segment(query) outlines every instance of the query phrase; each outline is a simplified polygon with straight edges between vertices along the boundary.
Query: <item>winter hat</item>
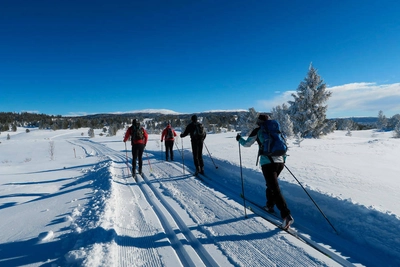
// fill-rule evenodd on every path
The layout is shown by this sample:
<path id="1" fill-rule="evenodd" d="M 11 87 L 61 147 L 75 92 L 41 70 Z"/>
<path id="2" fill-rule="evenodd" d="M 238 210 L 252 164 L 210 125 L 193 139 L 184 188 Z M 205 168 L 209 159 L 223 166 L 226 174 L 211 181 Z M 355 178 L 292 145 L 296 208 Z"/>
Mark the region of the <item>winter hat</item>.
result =
<path id="1" fill-rule="evenodd" d="M 132 125 L 136 124 L 136 119 L 133 119 L 132 121 Z"/>
<path id="2" fill-rule="evenodd" d="M 198 121 L 197 120 L 197 115 L 192 115 L 191 120 L 194 122 Z"/>
<path id="3" fill-rule="evenodd" d="M 269 116 L 265 114 L 260 114 L 258 118 L 258 120 L 265 121 L 269 119 Z"/>

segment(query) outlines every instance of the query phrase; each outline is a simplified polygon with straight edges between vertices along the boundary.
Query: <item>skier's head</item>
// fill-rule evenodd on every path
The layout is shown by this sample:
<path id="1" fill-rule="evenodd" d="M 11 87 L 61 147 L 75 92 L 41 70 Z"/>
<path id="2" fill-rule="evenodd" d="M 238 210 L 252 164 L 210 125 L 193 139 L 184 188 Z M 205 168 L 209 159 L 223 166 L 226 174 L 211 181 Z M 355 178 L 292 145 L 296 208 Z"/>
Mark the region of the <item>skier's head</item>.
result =
<path id="1" fill-rule="evenodd" d="M 192 115 L 191 120 L 193 122 L 197 122 L 197 115 Z"/>
<path id="2" fill-rule="evenodd" d="M 132 125 L 135 125 L 136 123 L 136 119 L 133 119 L 132 121 Z"/>
<path id="3" fill-rule="evenodd" d="M 264 122 L 269 119 L 269 116 L 266 114 L 260 114 L 258 117 L 257 121 L 257 125 L 260 125 Z"/>

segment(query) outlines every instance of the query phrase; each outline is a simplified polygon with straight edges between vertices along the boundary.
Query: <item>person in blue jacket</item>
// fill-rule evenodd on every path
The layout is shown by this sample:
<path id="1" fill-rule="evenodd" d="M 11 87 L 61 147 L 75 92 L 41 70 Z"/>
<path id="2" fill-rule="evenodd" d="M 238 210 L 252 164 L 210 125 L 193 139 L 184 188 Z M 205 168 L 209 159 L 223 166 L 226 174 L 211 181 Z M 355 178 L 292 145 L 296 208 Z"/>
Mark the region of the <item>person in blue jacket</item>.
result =
<path id="1" fill-rule="evenodd" d="M 279 209 L 281 217 L 283 220 L 282 227 L 285 229 L 289 228 L 290 225 L 293 224 L 294 220 L 289 209 L 288 209 L 286 201 L 281 192 L 278 181 L 278 177 L 281 172 L 284 168 L 285 160 L 284 156 L 276 156 L 270 157 L 262 155 L 259 155 L 259 160 L 264 178 L 266 182 L 266 206 L 264 207 L 268 212 L 273 213 L 275 204 L 278 209 Z M 256 142 L 257 142 L 260 148 L 260 150 L 264 140 L 260 130 L 260 125 L 264 122 L 269 119 L 269 116 L 265 114 L 260 114 L 258 118 L 257 123 L 258 127 L 253 130 L 250 134 L 247 139 L 242 138 L 239 133 L 235 139 L 244 147 L 249 147 Z"/>

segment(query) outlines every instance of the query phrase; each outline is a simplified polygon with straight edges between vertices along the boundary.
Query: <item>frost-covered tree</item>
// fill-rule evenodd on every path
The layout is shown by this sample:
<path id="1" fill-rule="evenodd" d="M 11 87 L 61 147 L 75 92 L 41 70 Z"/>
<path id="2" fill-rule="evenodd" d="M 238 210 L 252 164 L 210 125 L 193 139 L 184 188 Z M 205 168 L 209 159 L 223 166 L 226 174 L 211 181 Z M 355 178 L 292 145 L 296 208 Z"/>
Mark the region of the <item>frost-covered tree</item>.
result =
<path id="1" fill-rule="evenodd" d="M 254 108 L 250 108 L 248 113 L 241 113 L 238 118 L 238 128 L 241 133 L 242 136 L 246 136 L 250 134 L 251 132 L 255 127 L 256 123 L 259 113 L 255 111 L 255 109 Z"/>
<path id="2" fill-rule="evenodd" d="M 333 131 L 335 127 L 335 123 L 326 119 L 327 105 L 323 104 L 328 100 L 332 93 L 326 90 L 326 85 L 318 74 L 316 69 L 310 64 L 309 70 L 304 80 L 299 85 L 297 89 L 297 93 L 291 95 L 294 97 L 294 101 L 289 101 L 290 106 L 289 109 L 289 114 L 293 123 L 293 129 L 295 134 L 300 133 L 302 137 L 313 138 L 317 138 L 328 133 Z"/>
<path id="3" fill-rule="evenodd" d="M 394 129 L 393 134 L 394 138 L 400 138 L 400 120 L 396 125 Z"/>
<path id="4" fill-rule="evenodd" d="M 118 126 L 115 124 L 111 125 L 110 125 L 108 129 L 108 136 L 115 136 L 118 130 Z"/>
<path id="5" fill-rule="evenodd" d="M 380 110 L 378 114 L 378 119 L 376 125 L 377 123 L 377 130 L 382 131 L 386 129 L 388 121 L 385 115 L 384 115 L 382 110 Z"/>
<path id="6" fill-rule="evenodd" d="M 387 128 L 389 130 L 394 130 L 396 126 L 400 121 L 400 114 L 395 114 L 395 115 L 391 117 L 388 121 Z"/>
<path id="7" fill-rule="evenodd" d="M 271 118 L 276 120 L 280 123 L 281 129 L 288 138 L 293 136 L 294 135 L 293 130 L 293 122 L 292 122 L 289 114 L 288 113 L 288 107 L 286 104 L 282 104 L 282 106 L 278 106 L 272 109 L 271 114 Z"/>
<path id="8" fill-rule="evenodd" d="M 91 138 L 95 137 L 94 130 L 95 129 L 91 128 L 88 130 L 88 136 Z"/>
<path id="9" fill-rule="evenodd" d="M 339 119 L 337 120 L 336 121 L 336 128 L 339 130 L 352 130 L 356 129 L 356 125 L 353 120 L 349 119 Z"/>

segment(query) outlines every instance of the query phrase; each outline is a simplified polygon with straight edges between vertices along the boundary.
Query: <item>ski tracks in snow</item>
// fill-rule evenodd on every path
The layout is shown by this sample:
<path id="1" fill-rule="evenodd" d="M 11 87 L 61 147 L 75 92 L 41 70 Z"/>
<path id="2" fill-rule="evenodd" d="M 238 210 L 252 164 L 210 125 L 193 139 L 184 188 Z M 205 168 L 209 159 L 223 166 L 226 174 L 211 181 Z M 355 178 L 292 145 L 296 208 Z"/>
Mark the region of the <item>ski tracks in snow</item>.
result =
<path id="1" fill-rule="evenodd" d="M 166 162 L 151 158 L 151 165 L 144 159 L 144 174 L 138 177 L 137 183 L 132 177 L 130 161 L 123 152 L 114 150 L 99 143 L 78 141 L 88 151 L 95 151 L 97 156 L 109 158 L 112 181 L 110 199 L 106 201 L 102 218 L 99 223 L 105 230 L 115 230 L 113 241 L 93 246 L 93 255 L 100 255 L 95 250 L 102 249 L 104 255 L 102 259 L 88 256 L 84 264 L 88 266 L 243 266 L 316 266 L 338 266 L 331 259 L 325 258 L 313 249 L 305 246 L 298 240 L 255 215 L 249 214 L 248 218 L 244 218 L 243 207 L 224 193 L 215 190 L 192 175 L 182 173 L 182 164 L 175 162 Z"/>

